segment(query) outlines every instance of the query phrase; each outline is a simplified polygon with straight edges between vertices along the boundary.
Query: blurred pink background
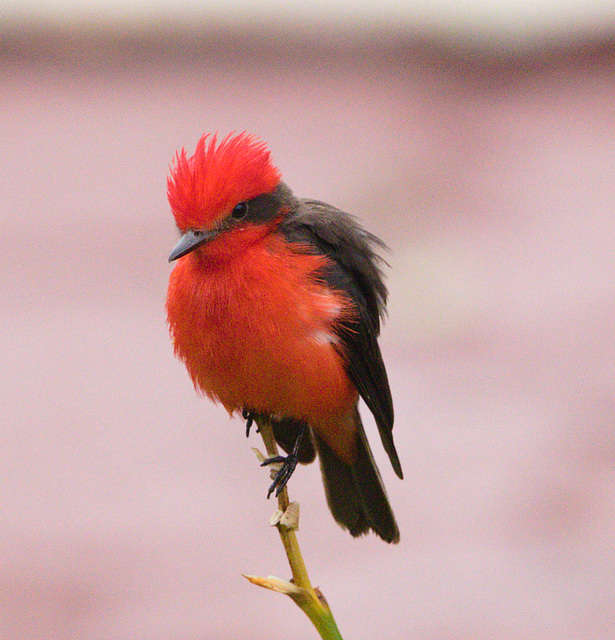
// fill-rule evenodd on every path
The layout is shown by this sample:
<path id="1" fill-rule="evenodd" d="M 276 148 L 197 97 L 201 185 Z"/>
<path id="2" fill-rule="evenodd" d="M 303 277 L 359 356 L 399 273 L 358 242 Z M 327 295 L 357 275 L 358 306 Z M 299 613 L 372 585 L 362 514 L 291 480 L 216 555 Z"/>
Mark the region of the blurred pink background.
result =
<path id="1" fill-rule="evenodd" d="M 291 498 L 301 502 L 300 542 L 313 582 L 325 592 L 344 637 L 479 640 L 606 640 L 615 637 L 615 53 L 611 32 L 532 42 L 514 50 L 468 42 L 443 42 L 433 33 L 411 36 L 384 29 L 340 36 L 236 29 L 125 31 L 22 28 L 0 32 L 0 226 L 2 234 L 0 381 L 4 419 L 0 437 L 0 639 L 149 640 L 316 638 L 314 628 L 289 599 L 249 585 L 240 573 L 290 576 L 277 533 L 266 524 L 276 505 L 265 500 L 268 476 L 258 465 L 242 423 L 196 395 L 182 365 L 173 358 L 164 313 L 169 252 L 177 238 L 165 196 L 165 175 L 176 148 L 193 146 L 204 131 L 250 130 L 267 141 L 286 180 L 298 195 L 320 198 L 356 214 L 390 246 L 390 314 L 381 339 L 396 403 L 396 441 L 407 479 L 397 481 L 376 438 L 373 444 L 403 536 L 395 547 L 372 537 L 353 540 L 328 515 L 317 466 L 299 468 L 290 484 Z"/>

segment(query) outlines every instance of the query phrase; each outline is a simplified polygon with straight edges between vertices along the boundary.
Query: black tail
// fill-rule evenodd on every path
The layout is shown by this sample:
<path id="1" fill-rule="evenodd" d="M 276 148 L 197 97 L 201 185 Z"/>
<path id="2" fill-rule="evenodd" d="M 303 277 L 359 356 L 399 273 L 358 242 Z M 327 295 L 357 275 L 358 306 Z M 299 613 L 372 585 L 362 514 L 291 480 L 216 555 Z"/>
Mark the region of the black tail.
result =
<path id="1" fill-rule="evenodd" d="M 351 465 L 344 464 L 324 440 L 314 432 L 314 438 L 319 455 L 326 494 L 329 507 L 336 521 L 355 537 L 367 533 L 370 529 L 387 542 L 396 544 L 399 540 L 399 531 L 378 470 L 370 449 L 358 411 L 355 409 L 357 432 L 357 460 Z"/>

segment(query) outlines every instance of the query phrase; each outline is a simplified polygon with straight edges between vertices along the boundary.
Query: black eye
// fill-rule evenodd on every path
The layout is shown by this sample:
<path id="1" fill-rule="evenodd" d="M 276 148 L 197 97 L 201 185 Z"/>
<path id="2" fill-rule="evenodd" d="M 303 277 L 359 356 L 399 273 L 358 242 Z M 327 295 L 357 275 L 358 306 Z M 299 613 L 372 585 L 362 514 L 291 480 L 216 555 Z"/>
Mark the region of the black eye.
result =
<path id="1" fill-rule="evenodd" d="M 248 212 L 248 203 L 243 202 L 236 205 L 233 209 L 231 213 L 232 218 L 236 220 L 240 220 L 246 216 Z"/>

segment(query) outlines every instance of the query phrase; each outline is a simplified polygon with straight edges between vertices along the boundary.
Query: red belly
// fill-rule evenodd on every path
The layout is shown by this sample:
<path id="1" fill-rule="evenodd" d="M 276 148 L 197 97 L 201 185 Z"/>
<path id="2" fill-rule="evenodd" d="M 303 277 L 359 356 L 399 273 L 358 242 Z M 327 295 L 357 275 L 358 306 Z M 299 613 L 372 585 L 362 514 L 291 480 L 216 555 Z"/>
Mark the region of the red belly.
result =
<path id="1" fill-rule="evenodd" d="M 197 255 L 189 255 L 179 261 L 171 276 L 167 306 L 171 330 L 177 355 L 184 361 L 197 389 L 223 404 L 230 413 L 245 407 L 253 410 L 304 419 L 323 436 L 335 450 L 353 449 L 354 434 L 347 418 L 357 399 L 357 391 L 347 375 L 342 357 L 336 347 L 335 323 L 349 313 L 349 303 L 343 295 L 326 288 L 316 274 L 327 258 L 291 251 L 283 241 L 274 239 L 248 248 L 227 262 L 214 264 Z"/>

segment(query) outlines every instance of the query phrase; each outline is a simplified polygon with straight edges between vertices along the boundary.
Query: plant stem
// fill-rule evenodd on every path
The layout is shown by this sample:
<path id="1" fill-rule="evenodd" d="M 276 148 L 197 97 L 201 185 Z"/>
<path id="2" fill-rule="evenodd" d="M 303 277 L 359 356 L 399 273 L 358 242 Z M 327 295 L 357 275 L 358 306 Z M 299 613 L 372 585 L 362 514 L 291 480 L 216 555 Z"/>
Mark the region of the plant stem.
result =
<path id="1" fill-rule="evenodd" d="M 251 576 L 246 576 L 250 581 L 264 587 L 285 593 L 291 597 L 310 619 L 318 631 L 323 640 L 343 640 L 327 603 L 324 597 L 319 590 L 312 587 L 296 536 L 295 527 L 289 527 L 278 520 L 276 525 L 285 550 L 292 573 L 292 584 L 275 578 L 264 579 Z M 274 457 L 278 455 L 278 451 L 272 427 L 269 421 L 259 416 L 256 420 L 269 457 Z M 281 513 L 286 512 L 290 504 L 287 490 L 285 486 L 278 496 L 278 506 Z"/>
<path id="2" fill-rule="evenodd" d="M 295 531 L 283 526 L 277 526 L 291 569 L 294 583 L 295 585 L 308 591 L 315 597 L 315 593 L 310 581 L 307 571 L 298 543 Z M 259 420 L 258 425 L 262 437 L 269 457 L 274 457 L 278 455 L 278 451 L 271 424 L 265 420 Z M 278 496 L 278 507 L 282 512 L 286 511 L 290 503 L 287 489 L 285 486 Z"/>

